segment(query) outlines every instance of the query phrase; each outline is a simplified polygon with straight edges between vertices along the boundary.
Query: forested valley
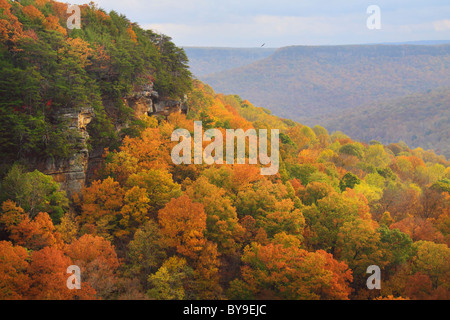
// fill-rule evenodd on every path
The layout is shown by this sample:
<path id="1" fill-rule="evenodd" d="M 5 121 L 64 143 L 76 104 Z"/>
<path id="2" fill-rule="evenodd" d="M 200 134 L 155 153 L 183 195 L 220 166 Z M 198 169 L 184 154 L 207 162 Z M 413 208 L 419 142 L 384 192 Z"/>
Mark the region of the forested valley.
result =
<path id="1" fill-rule="evenodd" d="M 67 4 L 46 0 L 0 1 L 0 150 L 1 154 L 0 217 L 0 299 L 100 299 L 105 300 L 156 299 L 160 300 L 209 299 L 275 300 L 350 299 L 450 299 L 450 164 L 444 156 L 402 143 L 360 142 L 339 131 L 331 132 L 320 126 L 310 127 L 289 119 L 272 115 L 269 110 L 255 105 L 244 96 L 216 93 L 212 87 L 192 77 L 184 51 L 173 43 L 169 37 L 146 30 L 116 12 L 107 13 L 93 4 L 81 6 L 82 29 L 66 30 Z M 226 129 L 280 130 L 280 168 L 276 175 L 262 176 L 259 164 L 174 165 L 170 153 L 176 143 L 170 138 L 175 129 L 183 128 L 194 134 L 194 121 L 202 121 L 204 129 L 216 128 L 225 134 Z M 60 111 L 69 108 L 77 110 L 90 107 L 95 117 L 87 126 L 86 151 L 102 148 L 102 159 L 79 193 L 68 192 L 50 175 L 35 169 L 36 160 L 69 158 L 79 146 L 79 132 L 60 119 Z M 130 95 L 149 82 L 162 97 L 182 100 L 187 111 L 137 115 L 127 102 Z M 80 290 L 68 290 L 66 269 L 72 265 L 80 266 L 83 284 Z M 366 269 L 372 265 L 380 266 L 383 285 L 380 290 L 368 290 Z"/>

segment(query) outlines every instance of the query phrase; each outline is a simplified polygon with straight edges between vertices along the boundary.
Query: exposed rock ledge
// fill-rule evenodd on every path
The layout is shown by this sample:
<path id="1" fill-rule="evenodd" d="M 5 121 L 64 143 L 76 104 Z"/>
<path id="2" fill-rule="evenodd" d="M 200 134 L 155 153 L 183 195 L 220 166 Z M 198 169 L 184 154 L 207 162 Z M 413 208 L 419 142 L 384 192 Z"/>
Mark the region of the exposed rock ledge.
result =
<path id="1" fill-rule="evenodd" d="M 124 99 L 125 103 L 135 111 L 135 116 L 139 117 L 143 115 L 162 115 L 166 116 L 174 112 L 187 112 L 186 102 L 185 104 L 186 97 L 183 101 L 163 98 L 159 96 L 158 92 L 154 91 L 153 84 L 148 84 L 141 87 L 140 90 L 133 93 L 128 97 Z"/>
<path id="2" fill-rule="evenodd" d="M 80 192 L 85 183 L 85 174 L 88 165 L 89 153 L 87 147 L 87 140 L 89 137 L 87 130 L 87 126 L 92 120 L 94 116 L 94 110 L 87 108 L 79 110 L 73 109 L 62 109 L 59 116 L 62 120 L 66 120 L 68 123 L 68 129 L 74 129 L 80 133 L 77 143 L 80 147 L 69 159 L 54 159 L 50 158 L 45 161 L 38 164 L 38 169 L 46 174 L 53 176 L 54 180 L 60 183 L 62 189 L 66 191 L 69 197 L 75 193 Z"/>
<path id="3" fill-rule="evenodd" d="M 89 178 L 102 161 L 103 148 L 89 152 L 87 148 L 87 140 L 89 136 L 87 131 L 87 127 L 94 117 L 94 111 L 90 109 L 74 110 L 76 109 L 64 109 L 60 111 L 60 118 L 68 121 L 69 125 L 69 129 L 76 129 L 80 134 L 79 142 L 80 148 L 68 159 L 49 159 L 39 162 L 36 166 L 40 171 L 52 176 L 55 180 L 61 184 L 61 188 L 66 191 L 70 198 L 73 194 L 79 193 L 86 183 L 87 178 Z M 166 116 L 174 112 L 186 112 L 186 105 L 184 101 L 178 100 L 173 100 L 161 98 L 157 92 L 153 90 L 153 84 L 149 84 L 142 87 L 128 97 L 124 98 L 125 103 L 134 110 L 134 115 L 138 118 L 144 115 L 161 115 Z M 115 128 L 119 131 L 123 126 Z"/>

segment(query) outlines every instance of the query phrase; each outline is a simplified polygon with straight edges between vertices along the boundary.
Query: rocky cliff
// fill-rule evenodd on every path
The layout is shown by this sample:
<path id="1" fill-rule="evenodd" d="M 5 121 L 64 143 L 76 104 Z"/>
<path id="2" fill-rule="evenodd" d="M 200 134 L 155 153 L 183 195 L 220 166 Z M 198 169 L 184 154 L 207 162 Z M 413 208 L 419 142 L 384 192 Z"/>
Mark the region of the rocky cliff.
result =
<path id="1" fill-rule="evenodd" d="M 79 132 L 77 144 L 78 147 L 76 151 L 71 157 L 64 159 L 59 159 L 49 158 L 42 162 L 38 161 L 36 165 L 37 169 L 47 174 L 53 176 L 54 180 L 60 183 L 63 190 L 67 192 L 69 196 L 80 191 L 85 183 L 85 174 L 88 165 L 89 153 L 87 147 L 87 142 L 89 135 L 87 131 L 87 127 L 94 117 L 94 113 L 92 109 L 85 109 L 80 109 L 82 110 L 68 109 L 60 110 L 59 115 L 60 119 L 68 123 L 68 130 L 73 129 Z"/>
<path id="2" fill-rule="evenodd" d="M 54 179 L 61 184 L 61 188 L 66 191 L 69 197 L 81 191 L 86 182 L 93 176 L 95 171 L 101 164 L 103 160 L 102 156 L 105 149 L 99 148 L 88 151 L 87 144 L 89 137 L 87 127 L 94 117 L 94 113 L 92 109 L 84 109 L 80 110 L 70 109 L 64 109 L 59 112 L 60 120 L 68 122 L 68 129 L 75 129 L 79 134 L 78 147 L 76 151 L 70 158 L 64 159 L 48 159 L 44 161 L 40 161 L 35 165 L 38 169 L 46 174 L 53 176 Z M 153 90 L 153 84 L 151 83 L 142 87 L 123 99 L 126 105 L 133 109 L 135 118 L 146 116 L 158 115 L 167 116 L 171 113 L 176 112 L 186 112 L 186 104 L 180 100 L 173 100 L 159 96 L 158 92 Z M 119 131 L 129 124 L 125 124 L 115 127 Z"/>
<path id="3" fill-rule="evenodd" d="M 128 97 L 124 98 L 124 102 L 131 108 L 134 110 L 134 115 L 138 118 L 144 115 L 161 115 L 166 116 L 173 112 L 186 112 L 186 106 L 185 101 L 178 100 L 174 100 L 162 97 L 159 96 L 158 92 L 153 90 L 153 83 L 146 85 L 142 86 L 139 91 L 134 92 Z"/>

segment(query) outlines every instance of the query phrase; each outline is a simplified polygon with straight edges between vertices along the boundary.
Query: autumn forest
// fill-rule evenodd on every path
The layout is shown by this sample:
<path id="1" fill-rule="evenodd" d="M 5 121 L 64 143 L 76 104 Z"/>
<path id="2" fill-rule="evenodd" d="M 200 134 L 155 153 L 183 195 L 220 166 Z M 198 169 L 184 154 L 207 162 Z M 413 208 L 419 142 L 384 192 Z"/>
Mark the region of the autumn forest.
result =
<path id="1" fill-rule="evenodd" d="M 145 30 L 116 11 L 108 13 L 93 4 L 81 6 L 81 29 L 67 29 L 67 4 L 48 0 L 0 1 L 0 280 L 0 300 L 58 300 L 62 299 L 141 300 L 301 300 L 450 299 L 450 161 L 433 151 L 410 147 L 402 142 L 385 145 L 378 141 L 360 142 L 340 131 L 330 132 L 318 125 L 313 127 L 272 115 L 270 111 L 239 96 L 216 93 L 212 87 L 191 76 L 184 50 L 176 46 L 170 37 Z M 277 175 L 261 175 L 260 164 L 173 164 L 170 152 L 177 143 L 170 138 L 175 129 L 182 128 L 194 133 L 194 121 L 202 121 L 204 130 L 215 127 L 225 134 L 226 129 L 279 130 L 280 166 Z M 184 107 L 163 112 L 139 112 L 136 107 L 149 99 L 136 95 L 151 83 L 155 102 L 179 101 Z M 68 166 L 85 168 L 79 159 L 86 159 L 86 178 L 76 191 L 59 182 Z M 67 267 L 79 265 L 82 276 L 81 290 L 70 290 L 67 286 Z M 381 289 L 371 290 L 367 287 L 367 267 L 377 265 L 381 271 Z M 93 119 L 85 126 L 70 125 L 63 115 L 70 112 L 77 115 L 89 113 Z M 61 170 L 49 164 L 69 163 Z"/>

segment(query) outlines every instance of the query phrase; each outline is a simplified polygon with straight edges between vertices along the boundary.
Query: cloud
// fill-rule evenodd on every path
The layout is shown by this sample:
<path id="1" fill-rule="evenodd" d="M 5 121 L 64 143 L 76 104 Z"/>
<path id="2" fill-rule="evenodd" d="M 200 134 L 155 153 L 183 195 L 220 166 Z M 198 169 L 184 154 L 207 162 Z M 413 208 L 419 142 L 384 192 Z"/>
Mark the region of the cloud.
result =
<path id="1" fill-rule="evenodd" d="M 302 35 L 306 34 L 325 35 L 331 35 L 348 30 L 355 23 L 348 20 L 348 17 L 343 16 L 337 17 L 318 16 L 314 17 L 290 16 L 277 16 L 264 15 L 260 16 L 254 17 L 253 22 L 258 28 L 263 30 L 268 35 Z"/>
<path id="2" fill-rule="evenodd" d="M 271 46 L 275 47 L 296 44 L 316 44 L 320 41 L 331 41 L 331 38 L 344 32 L 351 32 L 359 27 L 361 29 L 365 28 L 365 21 L 358 16 L 332 17 L 319 16 L 314 17 L 259 15 L 253 17 L 236 19 L 232 22 L 216 22 L 187 24 L 183 23 L 163 23 L 145 24 L 140 26 L 145 28 L 169 35 L 180 45 L 207 45 L 230 46 L 239 46 L 250 47 L 260 45 L 260 42 L 267 42 L 267 46 Z"/>
<path id="3" fill-rule="evenodd" d="M 450 20 L 446 19 L 445 20 L 435 21 L 434 24 L 433 22 L 434 30 L 439 32 L 442 31 L 446 31 L 450 30 Z"/>

